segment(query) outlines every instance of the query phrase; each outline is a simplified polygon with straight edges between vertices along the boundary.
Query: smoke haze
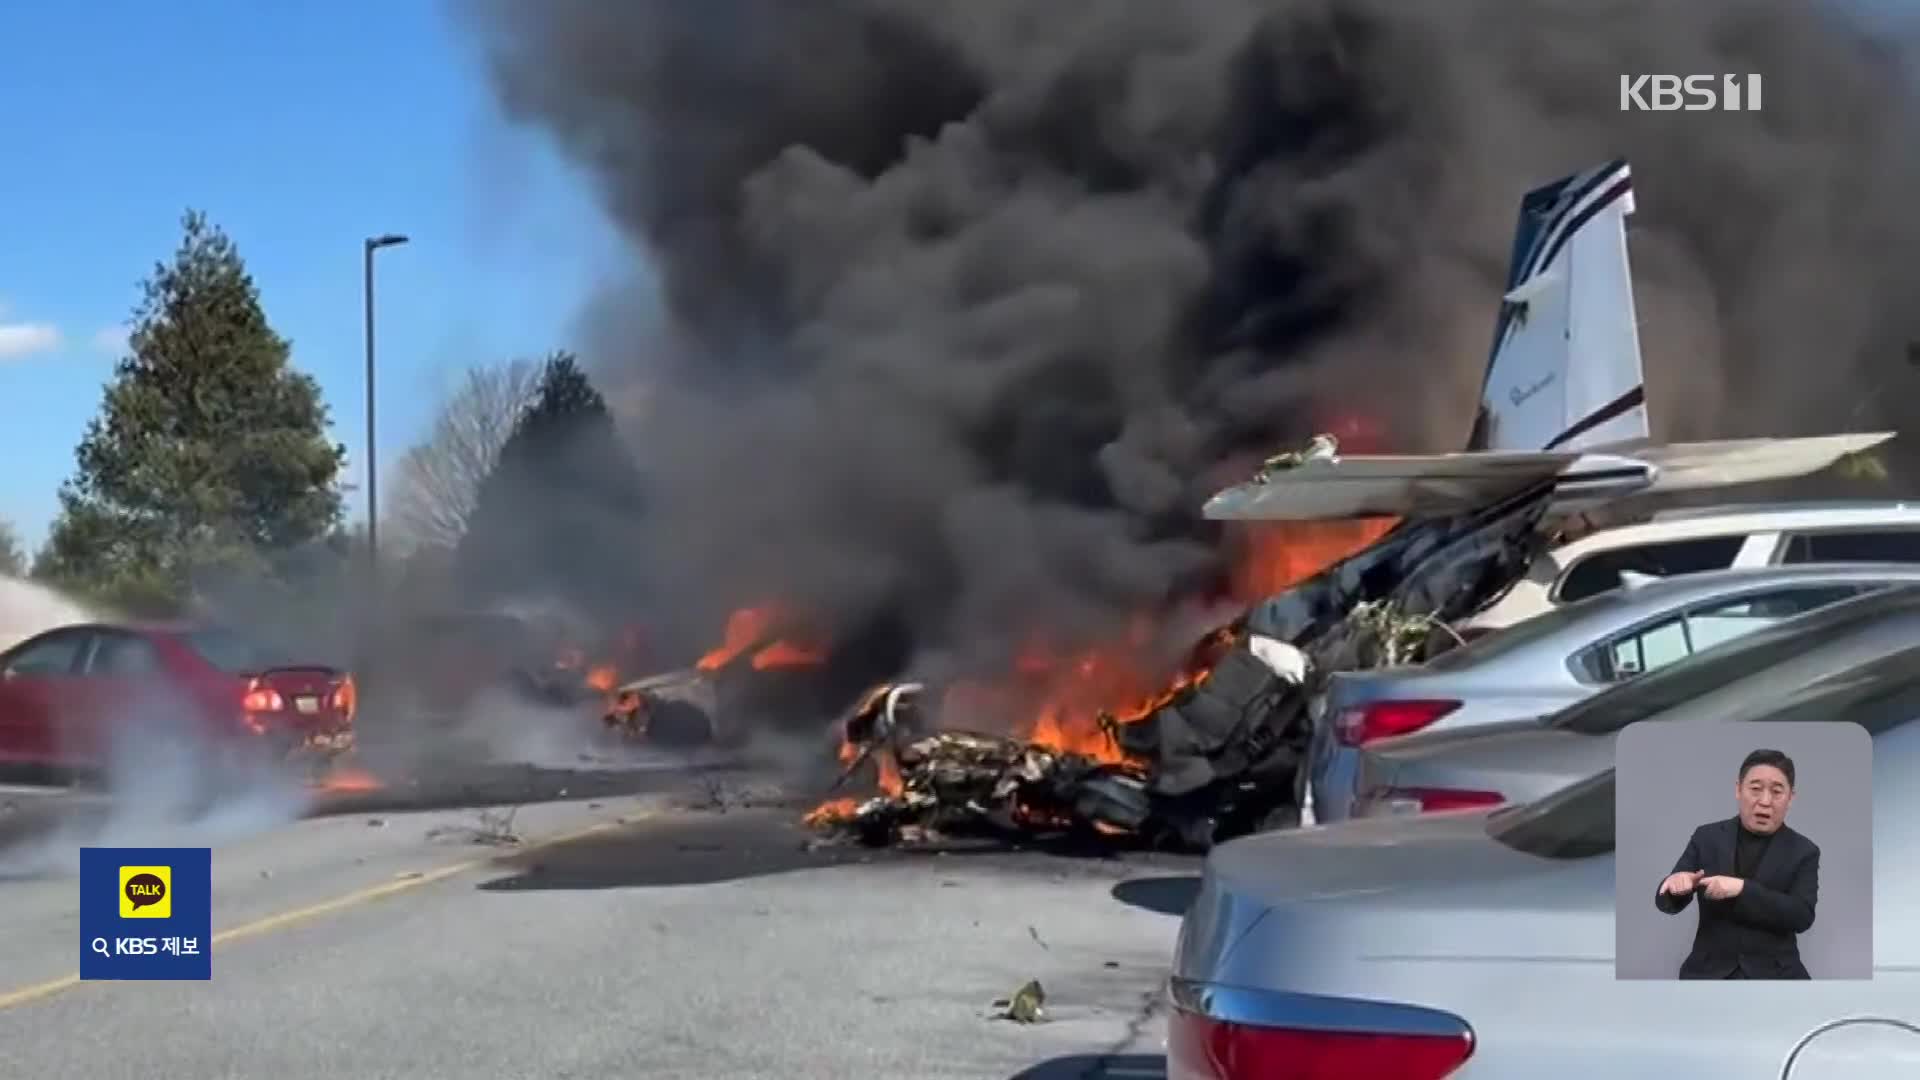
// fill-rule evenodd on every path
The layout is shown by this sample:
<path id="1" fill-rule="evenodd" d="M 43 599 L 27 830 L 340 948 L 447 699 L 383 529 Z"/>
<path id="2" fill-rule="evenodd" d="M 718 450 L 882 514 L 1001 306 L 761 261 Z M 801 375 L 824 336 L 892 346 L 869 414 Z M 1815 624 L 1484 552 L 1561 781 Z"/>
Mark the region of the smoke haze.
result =
<path id="1" fill-rule="evenodd" d="M 0 574 L 0 650 L 7 649 L 37 634 L 61 625 L 88 620 L 93 617 L 83 606 L 44 585 Z"/>
<path id="2" fill-rule="evenodd" d="M 0 879 L 77 874 L 81 847 L 206 846 L 261 833 L 296 820 L 309 809 L 313 797 L 294 779 L 264 760 L 216 767 L 216 747 L 201 731 L 199 708 L 182 696 L 160 690 L 125 704 L 121 713 L 102 717 L 108 740 L 99 772 L 69 788 L 44 788 L 12 800 L 0 814 Z"/>
<path id="3" fill-rule="evenodd" d="M 1521 193 L 1617 155 L 1631 160 L 1639 193 L 1633 253 L 1656 434 L 1689 439 L 1900 427 L 1917 398 L 1904 344 L 1914 337 L 1920 143 L 1913 136 L 1908 42 L 1807 0 L 1461 0 L 1444 4 L 1349 0 L 1199 0 L 1178 4 L 914 0 L 552 0 L 465 5 L 508 115 L 548 132 L 596 182 L 610 216 L 656 273 L 664 315 L 630 278 L 591 300 L 591 359 L 610 399 L 646 401 L 632 438 L 655 493 L 645 529 L 618 537 L 692 635 L 711 636 L 726 608 L 779 595 L 846 628 L 903 611 L 917 642 L 994 649 L 1036 625 L 1093 634 L 1215 569 L 1221 546 L 1194 515 L 1207 494 L 1258 456 L 1351 415 L 1380 427 L 1392 450 L 1458 449 L 1470 426 Z M 1620 112 L 1619 74 L 1758 71 L 1766 78 L 1765 112 Z"/>

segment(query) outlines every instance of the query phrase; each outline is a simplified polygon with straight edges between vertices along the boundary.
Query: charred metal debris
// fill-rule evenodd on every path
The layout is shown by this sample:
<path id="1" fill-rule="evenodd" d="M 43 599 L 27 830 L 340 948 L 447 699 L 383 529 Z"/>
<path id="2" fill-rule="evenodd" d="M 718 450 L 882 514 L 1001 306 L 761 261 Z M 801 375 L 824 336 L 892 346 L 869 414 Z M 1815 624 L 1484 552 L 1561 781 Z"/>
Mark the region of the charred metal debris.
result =
<path id="1" fill-rule="evenodd" d="M 1373 545 L 1256 605 L 1225 632 L 1232 642 L 1209 670 L 1148 714 L 1128 723 L 1101 716 L 1102 729 L 1119 753 L 1091 756 L 970 730 L 967 716 L 933 716 L 938 695 L 913 681 L 878 687 L 863 698 L 843 723 L 845 780 L 874 760 L 883 791 L 865 800 L 835 799 L 808 815 L 809 824 L 876 844 L 914 844 L 967 834 L 1018 835 L 1073 833 L 1101 836 L 1108 842 L 1199 851 L 1243 833 L 1299 824 L 1312 721 L 1308 707 L 1331 672 L 1421 661 L 1457 642 L 1448 627 L 1494 602 L 1518 580 L 1548 539 L 1541 529 L 1554 487 L 1547 481 L 1473 512 L 1402 521 Z M 1334 452 L 1325 436 L 1303 451 L 1268 460 L 1260 475 Z"/>

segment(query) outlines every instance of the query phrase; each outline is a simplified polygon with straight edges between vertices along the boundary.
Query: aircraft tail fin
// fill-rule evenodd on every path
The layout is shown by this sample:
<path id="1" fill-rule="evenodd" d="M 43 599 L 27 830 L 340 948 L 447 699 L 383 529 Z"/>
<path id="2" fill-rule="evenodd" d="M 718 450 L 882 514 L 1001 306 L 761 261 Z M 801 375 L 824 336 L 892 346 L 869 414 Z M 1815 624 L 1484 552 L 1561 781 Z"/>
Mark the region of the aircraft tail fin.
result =
<path id="1" fill-rule="evenodd" d="M 1643 440 L 1650 436 L 1625 223 L 1635 208 L 1628 162 L 1617 160 L 1530 191 L 1522 200 L 1505 295 L 1499 313 L 1471 450 L 1570 452 Z"/>

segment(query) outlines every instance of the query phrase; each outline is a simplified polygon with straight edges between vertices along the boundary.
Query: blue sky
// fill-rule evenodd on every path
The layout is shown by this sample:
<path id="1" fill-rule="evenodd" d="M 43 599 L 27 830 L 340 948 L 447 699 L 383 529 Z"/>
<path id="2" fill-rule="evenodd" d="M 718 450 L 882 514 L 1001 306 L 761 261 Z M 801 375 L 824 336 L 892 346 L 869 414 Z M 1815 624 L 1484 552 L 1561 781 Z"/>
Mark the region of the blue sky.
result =
<path id="1" fill-rule="evenodd" d="M 56 488 L 73 470 L 75 445 L 96 411 L 141 280 L 176 247 L 183 210 L 198 207 L 234 238 L 257 281 L 269 319 L 293 344 L 294 364 L 319 379 L 358 486 L 364 469 L 364 366 L 361 243 L 365 235 L 401 231 L 413 242 L 376 255 L 377 439 L 382 475 L 429 424 L 440 389 L 465 366 L 574 345 L 574 317 L 596 280 L 620 263 L 619 246 L 595 209 L 586 187 L 535 135 L 513 130 L 498 117 L 474 49 L 437 0 L 329 5 L 193 0 L 170 4 L 97 0 L 88 4 L 20 3 L 0 14 L 7 61 L 0 65 L 0 143 L 5 176 L 0 225 L 0 510 L 37 547 L 57 507 Z M 364 492 L 350 494 L 350 517 L 364 516 Z"/>

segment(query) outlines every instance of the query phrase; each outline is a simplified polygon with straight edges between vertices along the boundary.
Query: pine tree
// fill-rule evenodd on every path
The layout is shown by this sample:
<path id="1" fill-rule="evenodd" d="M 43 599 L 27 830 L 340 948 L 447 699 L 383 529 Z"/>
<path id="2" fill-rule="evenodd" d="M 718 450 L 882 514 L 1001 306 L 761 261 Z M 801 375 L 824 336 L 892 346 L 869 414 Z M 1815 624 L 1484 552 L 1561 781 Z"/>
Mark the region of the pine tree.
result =
<path id="1" fill-rule="evenodd" d="M 200 213 L 189 210 L 183 220 L 184 235 L 171 263 L 158 264 L 143 288 L 127 350 L 76 452 L 78 471 L 60 489 L 61 510 L 35 572 L 127 609 L 169 609 L 182 603 L 202 575 L 271 572 L 278 557 L 326 536 L 342 518 L 336 479 L 346 451 L 326 438 L 328 415 L 315 379 L 290 367 L 290 344 L 270 328 L 256 287 L 232 241 Z"/>
<path id="2" fill-rule="evenodd" d="M 537 392 L 502 447 L 495 465 L 479 485 L 469 526 L 456 555 L 455 575 L 463 590 L 475 597 L 542 596 L 563 601 L 584 612 L 613 614 L 636 600 L 621 587 L 633 578 L 629 538 L 643 508 L 640 474 L 617 431 L 610 410 L 572 354 L 560 350 L 546 360 Z"/>

